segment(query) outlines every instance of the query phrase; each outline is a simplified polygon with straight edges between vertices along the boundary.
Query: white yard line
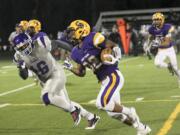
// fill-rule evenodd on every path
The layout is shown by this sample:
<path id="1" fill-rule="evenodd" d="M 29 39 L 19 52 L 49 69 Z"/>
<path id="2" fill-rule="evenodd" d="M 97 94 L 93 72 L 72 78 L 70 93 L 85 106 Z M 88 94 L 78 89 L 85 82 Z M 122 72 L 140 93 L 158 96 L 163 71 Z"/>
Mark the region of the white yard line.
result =
<path id="1" fill-rule="evenodd" d="M 173 95 L 175 96 L 171 96 L 171 98 L 180 98 L 180 95 Z"/>
<path id="2" fill-rule="evenodd" d="M 16 68 L 17 66 L 12 65 L 14 66 L 8 65 L 10 66 L 3 66 L 0 68 L 0 72 L 7 71 L 5 72 L 10 71 L 12 71 L 18 69 Z"/>
<path id="3" fill-rule="evenodd" d="M 21 91 L 25 89 L 36 85 L 36 83 L 33 83 L 28 85 L 15 89 L 11 90 L 6 92 L 0 93 L 0 97 L 13 93 Z"/>
<path id="4" fill-rule="evenodd" d="M 16 103 L 6 103 L 4 104 L 0 104 L 0 108 L 7 107 L 7 106 L 22 107 L 20 106 L 24 107 L 39 106 L 46 106 L 44 104 L 38 103 L 18 103 L 20 104 Z M 169 100 L 163 99 L 165 100 L 145 100 L 137 102 L 135 101 L 125 101 L 121 102 L 124 104 L 129 103 L 135 103 L 133 104 L 140 103 L 152 103 L 157 102 L 155 103 L 164 102 L 179 102 L 180 100 Z M 86 105 L 95 105 L 95 101 L 94 100 L 90 100 L 94 102 L 89 102 L 81 103 L 79 104 Z"/>
<path id="5" fill-rule="evenodd" d="M 0 92 L 0 97 L 3 96 L 13 93 L 25 90 L 26 89 L 32 87 L 36 85 L 36 83 L 31 83 L 33 84 L 26 85 L 22 87 L 5 92 L 1 93 Z M 65 76 L 70 76 L 74 73 L 69 73 Z"/>
<path id="6" fill-rule="evenodd" d="M 7 74 L 7 72 L 5 71 L 0 71 L 1 74 Z"/>
<path id="7" fill-rule="evenodd" d="M 0 70 L 0 73 L 12 71 L 16 70 L 14 69 L 2 69 L 4 70 Z"/>
<path id="8" fill-rule="evenodd" d="M 137 97 L 135 101 L 137 102 L 141 102 L 140 101 L 144 100 L 144 97 L 139 97 L 138 98 Z"/>
<path id="9" fill-rule="evenodd" d="M 180 101 L 180 100 L 176 99 L 172 100 L 168 99 L 163 99 L 157 100 L 153 99 L 155 100 L 142 100 L 145 98 L 138 98 L 140 99 L 137 98 L 136 100 L 128 101 L 122 101 L 123 104 L 136 103 L 147 103 L 160 102 L 176 102 Z M 89 102 L 85 103 L 80 103 L 82 104 L 86 104 L 84 105 L 91 104 L 95 104 L 96 103 L 96 99 L 92 99 L 94 100 L 90 100 Z"/>
<path id="10" fill-rule="evenodd" d="M 0 104 L 0 108 L 1 108 L 11 105 L 8 103 L 4 103 L 6 104 Z"/>
<path id="11" fill-rule="evenodd" d="M 144 66 L 144 64 L 143 64 L 136 65 L 140 68 L 143 68 Z"/>
<path id="12" fill-rule="evenodd" d="M 4 69 L 8 69 L 15 68 L 18 66 L 13 65 L 11 66 L 3 66 L 0 68 Z"/>
<path id="13" fill-rule="evenodd" d="M 96 103 L 96 99 L 92 99 L 94 100 L 90 100 L 87 104 L 95 104 Z"/>
<path id="14" fill-rule="evenodd" d="M 120 64 L 123 63 L 135 60 L 139 59 L 141 57 L 135 57 L 127 59 L 121 61 L 120 59 Z"/>
<path id="15" fill-rule="evenodd" d="M 11 106 L 47 106 L 44 104 L 38 104 L 28 103 L 24 103 L 22 104 L 8 104 Z"/>
<path id="16" fill-rule="evenodd" d="M 36 85 L 36 83 L 33 83 L 28 85 L 15 89 L 11 90 L 6 92 L 0 93 L 0 97 L 3 96 L 13 93 L 25 90 L 27 88 L 32 87 Z M 130 58 L 126 60 L 122 60 L 121 63 L 122 63 L 134 60 L 138 59 L 141 57 L 136 57 L 134 58 Z M 68 77 L 69 76 L 73 75 L 73 73 L 68 73 L 66 76 Z M 5 66 L 3 67 L 5 68 L 9 67 L 8 68 L 12 66 Z M 14 67 L 13 65 L 12 67 Z"/>

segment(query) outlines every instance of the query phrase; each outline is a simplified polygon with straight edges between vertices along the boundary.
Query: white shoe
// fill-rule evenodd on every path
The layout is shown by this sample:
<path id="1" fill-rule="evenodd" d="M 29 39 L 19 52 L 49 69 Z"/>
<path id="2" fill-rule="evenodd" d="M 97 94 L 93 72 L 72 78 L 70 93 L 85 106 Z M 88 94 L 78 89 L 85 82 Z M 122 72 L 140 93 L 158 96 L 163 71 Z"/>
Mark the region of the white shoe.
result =
<path id="1" fill-rule="evenodd" d="M 94 114 L 94 118 L 90 120 L 88 120 L 88 126 L 84 129 L 89 130 L 95 129 L 97 123 L 99 122 L 100 118 L 100 117 Z"/>
<path id="2" fill-rule="evenodd" d="M 137 135 L 147 135 L 151 132 L 151 128 L 147 125 L 143 124 L 143 128 L 141 128 L 137 129 Z"/>

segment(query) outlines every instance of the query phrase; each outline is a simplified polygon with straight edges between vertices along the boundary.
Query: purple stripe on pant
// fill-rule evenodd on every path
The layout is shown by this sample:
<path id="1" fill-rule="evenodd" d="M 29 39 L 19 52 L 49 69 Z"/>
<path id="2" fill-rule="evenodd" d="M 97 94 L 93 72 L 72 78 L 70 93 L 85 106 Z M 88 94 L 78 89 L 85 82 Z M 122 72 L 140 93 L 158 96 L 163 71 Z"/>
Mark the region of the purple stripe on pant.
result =
<path id="1" fill-rule="evenodd" d="M 109 78 L 110 80 L 108 84 L 104 90 L 101 97 L 101 104 L 103 108 L 104 106 L 104 97 L 108 89 L 112 83 L 112 76 L 110 74 Z"/>

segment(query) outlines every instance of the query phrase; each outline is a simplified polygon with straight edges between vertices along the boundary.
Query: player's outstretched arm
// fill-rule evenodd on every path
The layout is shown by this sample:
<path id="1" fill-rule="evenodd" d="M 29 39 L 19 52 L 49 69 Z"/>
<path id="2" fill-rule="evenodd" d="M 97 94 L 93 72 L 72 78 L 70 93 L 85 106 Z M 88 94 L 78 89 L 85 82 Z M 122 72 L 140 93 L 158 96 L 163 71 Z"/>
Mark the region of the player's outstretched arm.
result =
<path id="1" fill-rule="evenodd" d="M 152 42 L 154 38 L 153 37 L 150 33 L 145 47 L 144 46 L 144 50 L 150 61 L 152 58 L 152 56 L 150 55 L 152 55 L 150 50 L 151 48 Z"/>
<path id="2" fill-rule="evenodd" d="M 24 61 L 23 60 L 19 60 L 18 62 L 17 60 L 17 67 L 19 70 L 19 76 L 24 80 L 26 80 L 28 77 L 28 70 L 26 66 Z"/>
<path id="3" fill-rule="evenodd" d="M 72 63 L 68 60 L 65 60 L 63 65 L 64 69 L 66 69 L 70 71 L 76 75 L 80 77 L 84 77 L 86 73 L 85 67 L 79 64 L 75 65 L 77 66 L 75 68 Z"/>
<path id="4" fill-rule="evenodd" d="M 28 70 L 25 64 L 25 63 L 21 58 L 21 57 L 17 51 L 14 56 L 13 61 L 17 66 L 17 67 L 19 70 L 19 75 L 23 80 L 24 78 L 24 80 L 28 78 Z"/>
<path id="5" fill-rule="evenodd" d="M 25 66 L 25 68 L 19 68 L 19 74 L 22 79 L 26 80 L 28 77 L 28 70 Z"/>

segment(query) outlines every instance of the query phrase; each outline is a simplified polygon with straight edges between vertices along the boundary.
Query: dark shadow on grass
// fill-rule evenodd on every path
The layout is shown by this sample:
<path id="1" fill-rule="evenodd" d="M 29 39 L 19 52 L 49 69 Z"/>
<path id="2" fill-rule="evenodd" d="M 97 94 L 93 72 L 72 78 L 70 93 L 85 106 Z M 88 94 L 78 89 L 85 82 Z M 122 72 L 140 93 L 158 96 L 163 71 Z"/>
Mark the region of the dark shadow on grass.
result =
<path id="1" fill-rule="evenodd" d="M 79 128 L 68 128 L 70 129 L 64 128 L 45 128 L 47 127 L 43 128 L 17 128 L 19 129 L 15 128 L 0 128 L 0 134 L 19 134 L 17 135 L 24 134 L 33 134 L 50 135 L 60 134 L 77 135 L 75 134 L 79 135 L 83 134 L 84 135 L 94 135 L 99 134 L 97 135 L 102 135 L 108 131 L 113 130 L 118 130 L 124 127 L 120 125 L 116 126 L 118 127 L 106 127 L 99 129 L 98 128 L 94 130 L 85 130 L 81 128 L 77 129 Z"/>
<path id="2" fill-rule="evenodd" d="M 76 84 L 69 82 L 68 83 L 67 81 L 66 86 L 72 86 L 76 85 Z"/>
<path id="3" fill-rule="evenodd" d="M 44 134 L 57 134 L 55 133 L 60 134 L 65 134 L 67 132 L 67 133 L 71 133 L 72 132 L 73 135 L 73 129 L 71 130 L 71 129 L 67 131 L 68 130 L 66 128 L 60 128 L 62 127 L 58 128 L 48 128 L 44 127 L 46 128 L 17 128 L 19 129 L 15 128 L 5 128 L 7 129 L 0 128 L 0 134 L 4 134 L 2 133 L 7 134 L 13 133 L 16 134 L 14 133 L 19 134 L 37 134 L 35 133 L 39 134 L 38 133 L 43 135 Z M 67 130 L 63 130 L 65 129 L 66 129 Z"/>

